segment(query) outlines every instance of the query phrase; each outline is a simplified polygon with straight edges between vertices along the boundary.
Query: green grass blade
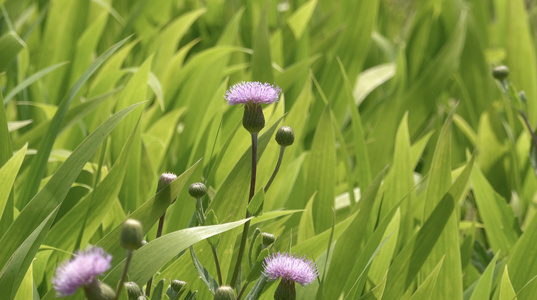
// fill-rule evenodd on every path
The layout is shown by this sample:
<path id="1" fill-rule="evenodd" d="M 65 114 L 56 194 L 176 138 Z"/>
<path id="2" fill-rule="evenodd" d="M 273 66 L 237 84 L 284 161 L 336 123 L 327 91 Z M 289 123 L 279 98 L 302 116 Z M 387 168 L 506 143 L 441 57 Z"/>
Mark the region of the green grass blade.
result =
<path id="1" fill-rule="evenodd" d="M 490 296 L 492 287 L 491 287 L 493 280 L 493 275 L 496 264 L 496 261 L 499 255 L 499 253 L 494 256 L 494 257 L 489 264 L 481 276 L 471 296 L 470 300 L 486 300 L 490 299 Z"/>
<path id="2" fill-rule="evenodd" d="M 9 92 L 5 97 L 3 101 L 4 105 L 5 105 L 16 95 L 22 91 L 33 83 L 38 81 L 41 78 L 47 75 L 52 72 L 58 68 L 67 64 L 67 62 L 62 62 L 64 63 L 55 64 L 37 72 L 31 76 L 27 78 L 10 91 Z"/>
<path id="3" fill-rule="evenodd" d="M 305 191 L 306 189 L 308 198 L 317 191 L 317 195 L 313 205 L 313 216 L 315 232 L 319 233 L 331 227 L 332 223 L 332 216 L 325 212 L 331 211 L 334 204 L 335 190 L 334 186 L 336 174 L 336 160 L 335 137 L 332 125 L 330 108 L 326 107 L 318 126 L 313 140 L 311 153 L 308 158 L 307 167 L 307 177 Z"/>
<path id="4" fill-rule="evenodd" d="M 508 267 L 509 266 L 505 265 L 500 285 L 499 294 L 499 300 L 516 300 L 516 294 L 510 280 L 508 271 Z"/>
<path id="5" fill-rule="evenodd" d="M 455 205 L 460 198 L 465 192 L 471 172 L 475 155 L 466 165 L 464 170 L 441 200 L 417 233 L 406 245 L 394 260 L 389 270 L 388 276 L 388 280 L 385 294 L 388 299 L 396 299 L 402 296 L 412 283 L 431 253 L 445 228 L 448 223 L 453 217 Z M 462 297 L 462 286 L 460 291 L 453 291 L 456 297 Z M 438 289 L 448 291 L 448 287 L 443 286 Z M 454 263 L 455 267 L 460 266 L 460 261 Z M 460 272 L 457 276 L 460 280 Z M 458 242 L 455 246 L 458 248 Z"/>
<path id="6" fill-rule="evenodd" d="M 140 105 L 136 104 L 125 109 L 117 113 L 111 117 L 85 139 L 60 167 L 47 183 L 20 213 L 0 240 L 3 246 L 0 249 L 0 266 L 4 266 L 9 258 L 31 233 L 58 205 L 62 203 L 72 184 L 86 163 L 93 155 L 104 139 L 108 136 L 118 123 L 134 109 Z"/>
<path id="7" fill-rule="evenodd" d="M 15 59 L 19 51 L 26 47 L 25 43 L 14 31 L 10 31 L 0 37 L 0 56 L 2 59 L 0 62 L 0 73 L 5 71 L 8 67 Z"/>
<path id="8" fill-rule="evenodd" d="M 3 215 L 10 194 L 16 177 L 22 164 L 24 158 L 27 150 L 27 144 L 23 148 L 13 155 L 13 157 L 4 164 L 0 169 L 0 216 Z M 12 207 L 8 207 L 8 209 L 12 209 Z"/>
<path id="9" fill-rule="evenodd" d="M 270 50 L 268 29 L 267 20 L 267 13 L 262 13 L 258 24 L 254 40 L 254 48 L 253 46 L 254 53 L 252 57 L 252 81 L 256 81 L 272 83 L 274 82 L 274 78 L 272 70 Z"/>
<path id="10" fill-rule="evenodd" d="M 435 289 L 436 283 L 440 269 L 441 269 L 445 258 L 442 258 L 437 265 L 425 280 L 418 288 L 410 298 L 409 300 L 426 300 L 431 299 L 433 290 Z"/>
<path id="11" fill-rule="evenodd" d="M 56 221 L 47 236 L 44 243 L 51 246 L 68 251 L 73 251 L 79 237 L 71 233 L 75 232 L 83 232 L 78 243 L 81 245 L 86 245 L 97 230 L 108 213 L 112 208 L 123 182 L 127 168 L 128 158 L 138 126 L 136 126 L 133 130 L 125 144 L 123 149 L 117 161 L 104 179 L 87 195 L 82 199 L 58 221 Z M 65 230 L 65 228 L 70 228 L 70 230 Z"/>
<path id="12" fill-rule="evenodd" d="M 334 247 L 333 254 L 329 269 L 323 287 L 325 295 L 338 295 L 349 278 L 348 275 L 352 271 L 354 264 L 349 262 L 355 262 L 361 255 L 360 247 L 362 240 L 367 234 L 367 225 L 372 217 L 372 211 L 374 204 L 381 182 L 384 178 L 383 172 L 376 177 L 376 178 L 364 193 L 359 202 L 359 212 L 345 231 L 337 240 L 336 246 Z"/>
<path id="13" fill-rule="evenodd" d="M 8 299 L 13 299 L 29 267 L 34 259 L 34 257 L 38 250 L 55 217 L 57 210 L 54 210 L 39 224 L 23 242 L 10 258 L 9 262 L 2 268 L 0 280 L 0 289 L 3 295 L 8 297 Z"/>
<path id="14" fill-rule="evenodd" d="M 71 103 L 82 87 L 95 71 L 118 49 L 129 39 L 127 38 L 117 43 L 109 49 L 98 58 L 95 61 L 78 80 L 60 104 L 56 113 L 51 121 L 49 128 L 46 132 L 38 149 L 37 155 L 33 159 L 29 174 L 31 174 L 26 181 L 26 187 L 17 198 L 19 207 L 24 207 L 37 191 L 42 178 L 45 174 L 47 162 L 55 140 L 59 132 L 61 124 L 62 123 Z"/>
<path id="15" fill-rule="evenodd" d="M 200 162 L 198 160 L 193 166 L 188 169 L 169 185 L 164 188 L 157 194 L 146 201 L 132 213 L 128 217 L 140 221 L 143 227 L 145 235 L 158 220 L 177 196 L 188 180 Z M 122 224 L 118 224 L 105 236 L 96 244 L 101 247 L 113 256 L 112 265 L 116 265 L 124 256 L 124 250 L 118 242 L 121 236 Z"/>
<path id="16" fill-rule="evenodd" d="M 209 237 L 229 230 L 237 227 L 245 223 L 247 219 L 225 224 L 191 228 L 181 230 L 163 236 L 149 243 L 136 251 L 129 269 L 129 279 L 141 285 L 145 284 L 150 277 L 156 272 L 167 262 L 178 254 L 178 253 L 192 245 Z M 124 260 L 120 260 L 122 261 L 105 277 L 104 281 L 112 284 L 118 281 L 124 266 Z"/>
<path id="17" fill-rule="evenodd" d="M 496 253 L 500 251 L 505 254 L 509 254 L 511 249 L 518 239 L 519 225 L 513 214 L 511 207 L 507 203 L 505 199 L 496 193 L 479 168 L 475 168 L 472 173 L 472 184 L 475 195 L 475 201 L 480 212 L 479 216 L 485 226 L 485 233 L 492 249 Z"/>

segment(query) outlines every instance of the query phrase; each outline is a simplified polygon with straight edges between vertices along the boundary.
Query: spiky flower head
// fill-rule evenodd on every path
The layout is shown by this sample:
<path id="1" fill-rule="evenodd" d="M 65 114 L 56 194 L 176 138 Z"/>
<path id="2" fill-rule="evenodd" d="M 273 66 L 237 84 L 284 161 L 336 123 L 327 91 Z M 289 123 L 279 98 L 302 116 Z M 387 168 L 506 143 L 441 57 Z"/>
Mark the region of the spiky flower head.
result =
<path id="1" fill-rule="evenodd" d="M 243 104 L 245 108 L 243 116 L 243 127 L 252 134 L 256 134 L 264 128 L 265 124 L 265 119 L 261 105 L 262 103 L 269 104 L 278 100 L 281 90 L 279 87 L 267 83 L 255 82 L 242 82 L 231 87 L 226 93 L 225 98 L 230 105 Z"/>
<path id="2" fill-rule="evenodd" d="M 253 82 L 242 82 L 235 85 L 228 89 L 224 98 L 227 100 L 230 105 L 241 104 L 246 104 L 250 103 L 261 104 L 261 103 L 268 104 L 272 103 L 278 100 L 281 90 L 278 86 L 272 85 L 268 83 L 263 83 L 257 81 Z"/>
<path id="3" fill-rule="evenodd" d="M 271 280 L 275 280 L 281 277 L 282 281 L 291 282 L 296 282 L 302 285 L 310 284 L 318 275 L 318 271 L 315 263 L 305 257 L 306 256 L 300 257 L 287 253 L 280 254 L 280 252 L 270 255 L 266 257 L 263 266 L 264 270 L 262 274 Z"/>
<path id="4" fill-rule="evenodd" d="M 101 275 L 109 269 L 111 265 L 112 256 L 105 252 L 102 248 L 96 247 L 90 247 L 83 251 L 77 251 L 72 259 L 64 263 L 57 268 L 56 273 L 52 281 L 53 286 L 56 291 L 57 296 L 64 297 L 75 293 L 79 287 L 87 287 L 94 285 L 98 282 L 97 276 Z"/>

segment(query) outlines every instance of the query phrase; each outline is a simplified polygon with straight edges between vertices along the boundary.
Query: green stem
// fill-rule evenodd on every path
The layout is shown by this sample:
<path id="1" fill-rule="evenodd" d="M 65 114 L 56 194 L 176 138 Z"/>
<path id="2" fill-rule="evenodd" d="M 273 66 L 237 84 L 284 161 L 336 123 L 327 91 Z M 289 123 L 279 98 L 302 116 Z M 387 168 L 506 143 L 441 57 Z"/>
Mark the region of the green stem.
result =
<path id="1" fill-rule="evenodd" d="M 161 217 L 160 217 L 158 226 L 157 231 L 156 238 L 158 238 L 162 235 L 163 227 L 165 219 L 166 212 L 165 211 Z M 153 278 L 152 276 L 148 281 L 146 285 L 146 295 L 149 299 L 150 295 Z"/>
<path id="2" fill-rule="evenodd" d="M 205 226 L 205 221 L 206 221 L 204 213 L 204 211 L 201 197 L 196 199 L 197 202 L 196 207 L 197 205 L 198 222 L 199 222 L 201 226 Z"/>
<path id="3" fill-rule="evenodd" d="M 235 287 L 238 277 L 239 272 L 241 267 L 241 263 L 245 248 L 250 222 L 248 220 L 244 225 L 238 255 L 230 285 L 231 287 Z M 256 174 L 257 164 L 257 133 L 251 133 L 252 149 L 252 163 L 251 176 L 250 191 L 249 195 L 248 204 L 249 204 L 255 193 Z M 247 209 L 246 214 L 246 218 L 250 217 L 250 214 Z"/>
<path id="4" fill-rule="evenodd" d="M 211 247 L 212 249 L 213 255 L 215 262 L 218 278 L 219 284 L 221 287 L 223 283 L 222 279 L 221 270 L 219 262 L 218 253 L 217 255 L 216 247 L 212 244 L 211 243 Z"/>
<path id="5" fill-rule="evenodd" d="M 286 147 L 285 146 L 281 146 L 279 155 L 277 163 L 271 177 L 267 183 L 264 189 L 265 194 L 266 193 L 272 183 L 278 172 L 281 165 L 282 159 L 283 161 L 284 152 Z"/>
<path id="6" fill-rule="evenodd" d="M 120 294 L 124 284 L 127 274 L 128 269 L 130 265 L 130 261 L 131 261 L 133 255 L 133 251 L 131 250 L 127 250 L 127 254 L 126 259 L 125 266 L 119 282 L 117 287 L 116 294 L 114 300 L 120 299 L 119 298 Z"/>
<path id="7" fill-rule="evenodd" d="M 247 280 L 242 287 L 237 297 L 237 300 L 240 300 L 245 291 L 247 286 L 248 286 L 249 282 Z"/>
<path id="8" fill-rule="evenodd" d="M 519 112 L 523 119 L 531 135 L 533 144 L 536 150 L 537 150 L 537 138 L 533 130 L 529 121 L 522 110 Z"/>

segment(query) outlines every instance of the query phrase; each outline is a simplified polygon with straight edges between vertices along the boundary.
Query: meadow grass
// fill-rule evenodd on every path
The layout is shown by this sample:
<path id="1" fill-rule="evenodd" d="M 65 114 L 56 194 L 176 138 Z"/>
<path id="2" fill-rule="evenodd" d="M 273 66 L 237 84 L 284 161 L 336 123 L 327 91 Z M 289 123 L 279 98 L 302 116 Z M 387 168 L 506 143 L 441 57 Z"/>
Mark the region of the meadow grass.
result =
<path id="1" fill-rule="evenodd" d="M 112 256 L 110 267 L 99 279 L 115 291 L 126 264 L 126 253 L 120 242 L 125 219 L 139 220 L 146 243 L 133 251 L 126 278 L 147 292 L 147 282 L 152 278 L 151 299 L 212 299 L 220 286 L 243 299 L 269 299 L 296 287 L 296 299 L 532 299 L 537 293 L 537 199 L 537 140 L 533 131 L 537 124 L 537 3 L 530 0 L 439 0 L 417 1 L 377 0 L 244 0 L 2 0 L 0 39 L 0 175 L 0 299 L 56 299 L 53 283 L 58 268 L 76 252 L 94 244 Z M 253 137 L 243 126 L 243 113 L 250 105 L 228 105 L 226 91 L 236 83 L 257 81 L 281 88 L 275 103 L 261 105 L 266 125 Z M 295 140 L 282 151 L 275 138 L 281 125 L 292 128 Z M 277 268 L 288 262 L 302 271 L 291 286 Z M 188 193 L 192 183 L 204 183 L 204 194 Z M 158 178 L 167 171 L 178 175 L 164 184 Z M 80 289 L 64 299 L 84 299 L 84 292 Z M 181 285 L 181 294 L 167 287 Z M 117 297 L 129 299 L 124 288 Z"/>

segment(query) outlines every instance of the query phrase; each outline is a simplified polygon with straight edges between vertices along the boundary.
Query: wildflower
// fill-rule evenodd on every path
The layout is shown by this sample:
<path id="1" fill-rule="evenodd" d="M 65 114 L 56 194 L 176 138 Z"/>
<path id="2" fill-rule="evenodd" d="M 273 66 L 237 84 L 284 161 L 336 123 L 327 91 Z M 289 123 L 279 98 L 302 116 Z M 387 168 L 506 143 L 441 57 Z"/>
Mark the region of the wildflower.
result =
<path id="1" fill-rule="evenodd" d="M 281 90 L 279 87 L 267 83 L 253 82 L 242 82 L 231 87 L 226 93 L 225 98 L 230 105 L 241 104 L 245 104 L 245 109 L 243 117 L 243 127 L 253 134 L 258 133 L 265 125 L 265 121 L 261 105 L 262 103 L 269 104 L 278 100 Z"/>
<path id="2" fill-rule="evenodd" d="M 281 90 L 278 86 L 271 85 L 267 83 L 255 82 L 242 82 L 231 87 L 226 93 L 225 99 L 227 100 L 230 105 L 241 104 L 245 104 L 252 103 L 259 104 L 263 103 L 266 104 L 270 104 L 278 100 Z"/>
<path id="3" fill-rule="evenodd" d="M 293 300 L 296 298 L 295 281 L 304 286 L 312 282 L 318 275 L 318 271 L 316 265 L 310 260 L 308 260 L 304 257 L 300 258 L 288 253 L 283 254 L 279 253 L 274 254 L 265 258 L 263 275 L 267 277 L 271 280 L 275 280 L 281 277 L 281 281 L 274 295 L 274 299 L 279 300 Z"/>
<path id="4" fill-rule="evenodd" d="M 87 290 L 95 288 L 102 290 L 110 289 L 113 295 L 113 290 L 96 279 L 96 276 L 101 275 L 110 268 L 112 256 L 106 253 L 102 248 L 96 247 L 91 247 L 83 251 L 77 251 L 74 257 L 69 261 L 64 263 L 56 270 L 56 274 L 52 281 L 53 286 L 56 292 L 59 297 L 64 297 L 75 293 L 78 288 L 82 286 L 88 294 Z"/>

